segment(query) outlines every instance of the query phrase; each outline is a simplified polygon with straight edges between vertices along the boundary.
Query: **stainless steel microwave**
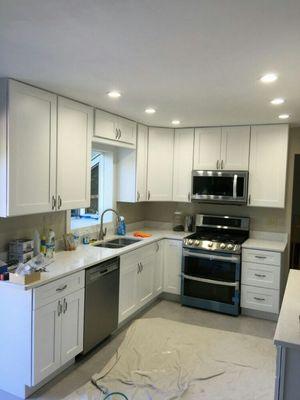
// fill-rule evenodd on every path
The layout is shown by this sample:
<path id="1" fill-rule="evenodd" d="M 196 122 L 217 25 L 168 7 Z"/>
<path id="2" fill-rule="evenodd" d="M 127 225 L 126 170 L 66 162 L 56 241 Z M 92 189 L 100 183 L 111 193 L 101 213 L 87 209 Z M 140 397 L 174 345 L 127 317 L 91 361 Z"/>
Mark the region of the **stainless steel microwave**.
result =
<path id="1" fill-rule="evenodd" d="M 231 171 L 209 170 L 194 170 L 192 174 L 192 201 L 225 204 L 223 203 L 238 204 L 247 204 L 248 180 L 248 172 L 244 171 Z"/>

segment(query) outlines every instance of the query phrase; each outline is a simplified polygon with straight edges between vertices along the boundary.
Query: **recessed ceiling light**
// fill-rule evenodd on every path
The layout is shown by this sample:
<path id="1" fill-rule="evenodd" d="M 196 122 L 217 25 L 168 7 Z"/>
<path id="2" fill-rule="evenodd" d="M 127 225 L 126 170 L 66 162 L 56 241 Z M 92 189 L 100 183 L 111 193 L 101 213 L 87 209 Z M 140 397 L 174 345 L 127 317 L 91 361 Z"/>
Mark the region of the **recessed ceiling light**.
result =
<path id="1" fill-rule="evenodd" d="M 277 117 L 280 119 L 287 119 L 291 116 L 288 114 L 282 114 Z"/>
<path id="2" fill-rule="evenodd" d="M 286 102 L 285 101 L 283 98 L 275 98 L 269 102 L 274 105 L 280 105 Z"/>
<path id="3" fill-rule="evenodd" d="M 122 94 L 118 91 L 111 91 L 107 93 L 109 97 L 114 98 L 119 98 L 121 95 Z"/>
<path id="4" fill-rule="evenodd" d="M 180 121 L 178 120 L 172 120 L 172 124 L 175 125 L 179 125 L 180 123 Z"/>
<path id="5" fill-rule="evenodd" d="M 146 108 L 145 111 L 147 114 L 153 114 L 157 111 L 153 108 L 149 107 L 150 108 Z"/>
<path id="6" fill-rule="evenodd" d="M 271 83 L 277 80 L 278 78 L 278 76 L 274 73 L 268 73 L 264 75 L 260 78 L 260 80 L 261 82 L 266 83 Z"/>

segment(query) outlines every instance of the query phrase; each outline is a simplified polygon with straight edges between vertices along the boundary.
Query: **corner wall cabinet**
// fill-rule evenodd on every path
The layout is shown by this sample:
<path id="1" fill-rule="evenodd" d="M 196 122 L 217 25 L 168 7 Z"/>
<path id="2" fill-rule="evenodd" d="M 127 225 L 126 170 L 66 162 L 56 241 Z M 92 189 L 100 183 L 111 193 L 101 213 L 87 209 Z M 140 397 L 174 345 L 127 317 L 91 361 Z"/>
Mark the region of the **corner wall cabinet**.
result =
<path id="1" fill-rule="evenodd" d="M 93 112 L 92 108 L 64 98 L 59 98 L 58 103 L 56 95 L 16 81 L 1 79 L 0 113 L 0 181 L 2 190 L 0 196 L 0 216 L 4 217 L 47 212 L 65 209 L 84 207 L 89 206 L 90 180 L 90 165 Z"/>

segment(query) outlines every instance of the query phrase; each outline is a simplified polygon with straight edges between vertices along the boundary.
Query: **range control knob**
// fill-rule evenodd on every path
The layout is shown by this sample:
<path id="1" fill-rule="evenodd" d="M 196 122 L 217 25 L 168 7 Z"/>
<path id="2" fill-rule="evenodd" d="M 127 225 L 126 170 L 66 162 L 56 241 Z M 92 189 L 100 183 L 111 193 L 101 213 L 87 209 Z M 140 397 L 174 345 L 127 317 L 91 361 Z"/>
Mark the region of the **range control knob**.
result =
<path id="1" fill-rule="evenodd" d="M 226 246 L 225 243 L 221 243 L 220 246 L 221 249 L 225 249 Z"/>
<path id="2" fill-rule="evenodd" d="M 232 245 L 234 244 L 229 243 L 227 246 L 228 250 L 232 250 L 234 246 Z"/>
<path id="3" fill-rule="evenodd" d="M 200 245 L 200 241 L 198 240 L 196 240 L 195 243 L 196 246 L 199 246 Z"/>
<path id="4" fill-rule="evenodd" d="M 212 247 L 213 245 L 212 241 L 211 243 L 210 241 L 208 244 L 208 247 Z"/>
<path id="5" fill-rule="evenodd" d="M 191 239 L 189 239 L 188 242 L 189 245 L 192 245 L 193 244 L 193 240 Z"/>

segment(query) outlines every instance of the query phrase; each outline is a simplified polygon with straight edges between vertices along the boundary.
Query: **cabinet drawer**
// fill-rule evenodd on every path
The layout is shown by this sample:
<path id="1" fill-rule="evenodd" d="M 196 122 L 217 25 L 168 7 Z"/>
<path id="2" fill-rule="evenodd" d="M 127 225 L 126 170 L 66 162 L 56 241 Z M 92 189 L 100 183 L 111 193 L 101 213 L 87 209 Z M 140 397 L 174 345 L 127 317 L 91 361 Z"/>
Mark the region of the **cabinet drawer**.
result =
<path id="1" fill-rule="evenodd" d="M 273 289 L 279 289 L 280 285 L 280 270 L 277 266 L 265 265 L 256 263 L 248 262 L 242 262 L 242 284 L 250 285 L 255 286 Z"/>
<path id="2" fill-rule="evenodd" d="M 281 253 L 275 252 L 267 251 L 252 249 L 243 249 L 242 254 L 242 259 L 243 261 L 252 262 L 256 263 L 280 266 L 281 262 Z"/>
<path id="3" fill-rule="evenodd" d="M 37 309 L 58 299 L 82 288 L 85 286 L 85 271 L 78 272 L 50 283 L 34 289 L 33 298 L 33 309 Z"/>
<path id="4" fill-rule="evenodd" d="M 241 307 L 244 308 L 273 313 L 279 314 L 279 290 L 255 287 L 242 284 L 241 289 Z"/>

